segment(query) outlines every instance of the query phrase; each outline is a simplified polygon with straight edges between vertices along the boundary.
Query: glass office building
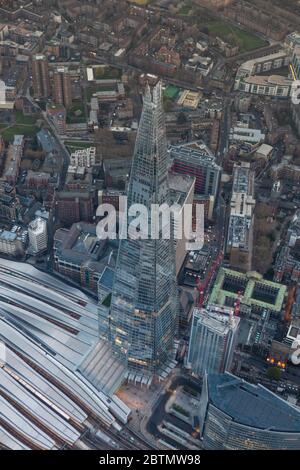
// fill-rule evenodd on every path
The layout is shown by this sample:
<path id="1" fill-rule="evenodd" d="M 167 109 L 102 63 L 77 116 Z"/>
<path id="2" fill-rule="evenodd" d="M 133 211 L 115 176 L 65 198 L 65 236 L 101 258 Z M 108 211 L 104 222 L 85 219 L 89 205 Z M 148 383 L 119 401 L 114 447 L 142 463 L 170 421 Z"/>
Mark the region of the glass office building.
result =
<path id="1" fill-rule="evenodd" d="M 206 309 L 194 308 L 188 356 L 188 364 L 194 374 L 202 376 L 206 373 L 221 373 L 230 368 L 233 353 L 237 335 L 240 319 L 232 315 L 229 309 L 227 314 L 220 312 L 218 308 L 213 306 L 209 306 Z"/>
<path id="2" fill-rule="evenodd" d="M 195 194 L 206 196 L 217 196 L 218 187 L 221 173 L 221 168 L 216 163 L 216 158 L 206 145 L 202 142 L 193 142 L 191 143 L 177 145 L 170 148 L 170 152 L 172 160 L 173 168 L 176 173 L 185 174 L 195 177 Z"/>
<path id="3" fill-rule="evenodd" d="M 225 374 L 209 374 L 205 376 L 200 402 L 199 418 L 200 424 L 200 431 L 203 441 L 203 448 L 209 450 L 241 450 L 300 449 L 300 410 L 290 404 L 261 385 L 250 384 L 241 379 L 225 372 Z"/>
<path id="4" fill-rule="evenodd" d="M 162 229 L 160 226 L 158 239 L 121 239 L 120 244 L 113 287 L 111 304 L 108 321 L 104 322 L 107 329 L 107 335 L 116 354 L 125 360 L 129 368 L 148 374 L 154 374 L 171 359 L 177 327 L 179 310 L 178 306 L 175 270 L 175 254 L 172 230 L 170 239 L 161 239 Z M 161 84 L 159 82 L 152 90 L 147 86 L 136 142 L 128 190 L 128 209 L 132 204 L 139 203 L 150 209 L 151 204 L 169 203 L 170 199 L 168 183 L 168 172 L 169 160 L 167 148 Z M 127 229 L 132 219 L 128 218 L 127 223 L 123 225 L 123 230 Z M 151 217 L 149 217 L 148 229 L 151 234 Z M 146 230 L 145 226 L 140 230 Z"/>

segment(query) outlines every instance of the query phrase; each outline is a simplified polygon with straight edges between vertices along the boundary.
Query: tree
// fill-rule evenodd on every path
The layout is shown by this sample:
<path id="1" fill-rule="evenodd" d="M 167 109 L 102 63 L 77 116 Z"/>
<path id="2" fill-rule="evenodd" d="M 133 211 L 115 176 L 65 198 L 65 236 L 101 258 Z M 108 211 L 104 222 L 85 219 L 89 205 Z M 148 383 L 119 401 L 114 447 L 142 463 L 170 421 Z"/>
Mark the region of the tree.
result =
<path id="1" fill-rule="evenodd" d="M 270 380 L 274 380 L 278 381 L 280 379 L 281 375 L 281 369 L 278 367 L 270 367 L 267 372 L 267 376 Z"/>

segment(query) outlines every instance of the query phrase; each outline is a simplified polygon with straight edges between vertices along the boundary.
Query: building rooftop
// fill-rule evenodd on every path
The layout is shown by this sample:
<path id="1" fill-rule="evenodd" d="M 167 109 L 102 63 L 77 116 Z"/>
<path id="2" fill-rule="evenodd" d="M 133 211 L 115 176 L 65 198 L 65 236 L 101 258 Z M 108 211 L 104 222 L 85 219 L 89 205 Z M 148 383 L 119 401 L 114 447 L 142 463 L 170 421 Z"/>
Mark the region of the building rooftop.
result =
<path id="1" fill-rule="evenodd" d="M 283 48 L 281 51 L 271 54 L 267 56 L 263 56 L 249 60 L 245 62 L 240 66 L 239 71 L 247 71 L 250 75 L 252 72 L 256 64 L 263 63 L 273 60 L 272 61 L 279 59 L 286 56 L 287 54 L 286 52 Z"/>
<path id="2" fill-rule="evenodd" d="M 195 178 L 188 175 L 184 175 L 172 172 L 169 172 L 168 177 L 169 188 L 170 190 L 172 202 L 178 204 L 183 205 L 190 193 L 192 189 L 194 184 Z"/>
<path id="3" fill-rule="evenodd" d="M 221 306 L 226 306 L 226 298 L 236 299 L 238 292 L 242 290 L 241 303 L 249 306 L 256 306 L 274 311 L 280 313 L 283 305 L 284 299 L 287 289 L 285 285 L 266 280 L 264 280 L 260 274 L 252 272 L 245 274 L 225 268 L 221 268 L 218 273 L 212 292 L 209 299 L 209 303 Z M 231 282 L 232 279 L 235 283 Z"/>
<path id="4" fill-rule="evenodd" d="M 177 101 L 177 104 L 184 107 L 193 109 L 197 109 L 199 103 L 201 98 L 201 93 L 197 92 L 194 92 L 190 90 L 184 90 L 180 95 Z"/>
<path id="5" fill-rule="evenodd" d="M 257 143 L 265 139 L 265 134 L 262 133 L 260 129 L 253 129 L 242 127 L 235 127 L 231 129 L 230 134 L 230 140 L 233 141 L 242 141 L 252 143 Z"/>
<path id="6" fill-rule="evenodd" d="M 238 247 L 242 248 L 247 249 L 249 241 L 249 236 L 248 238 L 249 231 L 251 224 L 251 218 L 244 216 L 237 215 L 231 214 L 229 222 L 228 233 L 228 244 L 234 247 Z"/>
<path id="7" fill-rule="evenodd" d="M 89 416 L 108 426 L 113 425 L 115 419 L 110 410 L 114 401 L 113 391 L 109 397 L 101 390 L 107 373 L 103 369 L 98 377 L 97 389 L 79 371 L 80 365 L 86 356 L 93 351 L 98 339 L 98 318 L 97 303 L 78 290 L 49 275 L 39 271 L 30 265 L 0 259 L 0 282 L 1 290 L 0 313 L 0 343 L 5 345 L 0 354 L 0 377 L 1 389 L 6 391 L 0 398 L 0 417 L 5 427 L 0 426 L 0 442 L 16 449 L 27 448 L 49 449 L 58 448 L 60 442 L 73 446 L 80 437 L 85 428 L 85 423 Z M 115 410 L 119 410 L 121 414 L 128 408 L 124 405 L 116 405 Z M 108 350 L 105 357 L 113 363 Z M 112 379 L 108 373 L 107 381 Z"/>
<path id="8" fill-rule="evenodd" d="M 37 54 L 33 56 L 33 59 L 36 60 L 45 60 L 46 62 L 47 58 L 44 54 Z"/>
<path id="9" fill-rule="evenodd" d="M 3 173 L 4 176 L 8 178 L 16 178 L 22 156 L 23 149 L 24 135 L 15 135 L 14 138 L 13 143 L 9 145 L 9 148 L 7 154 L 7 158 L 5 163 L 5 167 Z"/>
<path id="10" fill-rule="evenodd" d="M 220 335 L 227 335 L 230 329 L 236 329 L 240 321 L 240 318 L 233 316 L 233 312 L 228 312 L 219 310 L 211 306 L 207 309 L 194 308 L 193 312 L 193 316 L 204 325 L 210 329 L 214 330 L 216 332 Z"/>
<path id="11" fill-rule="evenodd" d="M 279 75 L 264 76 L 254 75 L 255 76 L 247 77 L 245 80 L 246 83 L 262 86 L 289 86 L 292 84 L 292 80 L 283 76 Z"/>
<path id="12" fill-rule="evenodd" d="M 190 142 L 186 144 L 175 145 L 170 147 L 169 151 L 172 159 L 177 158 L 185 160 L 192 164 L 199 165 L 200 162 L 202 166 L 203 165 L 212 165 L 218 168 L 217 164 L 215 162 L 215 156 L 207 146 L 201 141 L 193 141 L 195 142 Z"/>
<path id="13" fill-rule="evenodd" d="M 97 277 L 101 277 L 107 266 L 114 268 L 116 260 L 118 243 L 113 240 L 104 240 L 99 239 L 96 233 L 96 225 L 80 222 L 72 225 L 71 230 L 63 229 L 58 229 L 55 233 L 54 245 L 55 257 L 58 263 L 70 263 L 74 266 L 86 268 L 94 272 Z"/>
<path id="14" fill-rule="evenodd" d="M 70 162 L 71 166 L 78 167 L 90 167 L 94 165 L 95 164 L 96 148 L 97 147 L 88 147 L 90 148 L 80 149 L 75 150 L 77 151 L 72 152 L 70 158 Z"/>
<path id="15" fill-rule="evenodd" d="M 59 152 L 59 148 L 56 140 L 49 130 L 45 129 L 41 129 L 37 134 L 37 138 L 44 151 L 47 153 L 55 153 Z"/>
<path id="16" fill-rule="evenodd" d="M 1 232 L 0 233 L 0 238 L 7 241 L 13 241 L 17 238 L 17 234 L 14 232 L 12 232 L 5 230 Z"/>
<path id="17" fill-rule="evenodd" d="M 46 225 L 46 220 L 40 217 L 38 217 L 36 218 L 30 222 L 29 226 L 28 226 L 30 230 L 36 234 L 44 233 Z"/>
<path id="18" fill-rule="evenodd" d="M 266 158 L 268 158 L 271 153 L 272 153 L 273 149 L 274 148 L 270 145 L 263 143 L 263 144 L 259 146 L 260 147 L 256 149 L 256 153 Z"/>
<path id="19" fill-rule="evenodd" d="M 234 166 L 233 185 L 233 191 L 231 199 L 231 208 L 228 231 L 228 244 L 234 247 L 242 247 L 247 248 L 249 240 L 249 233 L 252 222 L 253 211 L 255 206 L 254 191 L 254 173 L 247 162 L 243 164 Z"/>
<path id="20" fill-rule="evenodd" d="M 250 164 L 246 163 L 234 166 L 233 185 L 233 193 L 245 193 L 253 196 L 254 190 L 254 174 L 252 170 L 251 172 Z"/>
<path id="21" fill-rule="evenodd" d="M 228 373 L 223 374 L 209 374 L 207 378 L 209 398 L 211 403 L 226 414 L 231 417 L 233 421 L 249 427 L 277 432 L 300 432 L 300 410 L 292 406 L 259 384 L 255 385 L 250 384 Z"/>

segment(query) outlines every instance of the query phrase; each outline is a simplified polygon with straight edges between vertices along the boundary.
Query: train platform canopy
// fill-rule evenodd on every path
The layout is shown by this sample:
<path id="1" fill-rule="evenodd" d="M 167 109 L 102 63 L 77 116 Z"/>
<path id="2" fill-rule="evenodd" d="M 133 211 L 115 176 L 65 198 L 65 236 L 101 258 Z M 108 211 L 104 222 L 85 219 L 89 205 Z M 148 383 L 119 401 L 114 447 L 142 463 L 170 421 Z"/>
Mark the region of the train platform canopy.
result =
<path id="1" fill-rule="evenodd" d="M 0 259 L 0 266 L 0 446 L 11 449 L 58 449 L 63 447 L 76 448 L 76 444 L 87 428 L 90 419 L 108 427 L 117 425 L 116 417 L 124 415 L 124 403 L 113 402 L 113 413 L 111 404 L 115 397 L 105 392 L 109 387 L 95 387 L 88 377 L 81 374 L 79 366 L 95 347 L 98 341 L 98 326 L 97 303 L 79 290 L 61 281 L 26 264 Z"/>

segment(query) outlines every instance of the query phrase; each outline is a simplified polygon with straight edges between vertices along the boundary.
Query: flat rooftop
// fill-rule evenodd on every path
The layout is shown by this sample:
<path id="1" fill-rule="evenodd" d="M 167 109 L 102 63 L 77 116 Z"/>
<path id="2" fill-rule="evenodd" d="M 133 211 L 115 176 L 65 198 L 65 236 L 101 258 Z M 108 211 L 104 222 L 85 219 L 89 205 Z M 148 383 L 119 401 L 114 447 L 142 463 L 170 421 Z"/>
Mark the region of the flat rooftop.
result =
<path id="1" fill-rule="evenodd" d="M 280 51 L 266 56 L 262 56 L 257 58 L 251 59 L 245 62 L 241 65 L 239 70 L 248 70 L 250 73 L 256 64 L 263 63 L 270 61 L 273 61 L 287 56 L 287 52 L 283 49 Z"/>
<path id="2" fill-rule="evenodd" d="M 245 274 L 225 268 L 221 268 L 218 273 L 212 292 L 209 299 L 209 303 L 221 306 L 226 306 L 226 298 L 236 299 L 238 292 L 242 292 L 241 303 L 250 306 L 257 306 L 263 309 L 270 309 L 278 313 L 281 311 L 287 289 L 285 285 L 266 280 L 265 280 L 257 273 L 252 272 Z"/>
<path id="3" fill-rule="evenodd" d="M 224 374 L 209 374 L 207 378 L 209 399 L 210 403 L 232 418 L 234 422 L 247 426 L 259 429 L 275 432 L 281 432 L 300 433 L 300 411 L 259 384 L 253 385 L 228 373 Z"/>
<path id="4" fill-rule="evenodd" d="M 235 330 L 237 328 L 240 321 L 239 317 L 229 315 L 212 308 L 208 309 L 202 309 L 195 307 L 193 313 L 193 319 L 198 319 L 196 320 L 205 326 L 210 330 L 214 330 L 213 331 L 220 335 L 227 335 L 231 329 Z"/>
<path id="5" fill-rule="evenodd" d="M 215 157 L 211 150 L 201 141 L 193 141 L 195 142 L 190 142 L 186 144 L 177 145 L 171 146 L 169 150 L 172 159 L 177 158 L 188 162 L 192 164 L 199 165 L 199 163 L 204 164 L 216 166 L 214 167 L 219 168 L 215 162 Z"/>
<path id="6" fill-rule="evenodd" d="M 253 192 L 253 185 L 254 173 L 251 169 L 249 164 L 246 164 L 242 165 L 235 165 L 234 167 L 233 188 L 233 192 L 240 193 L 252 194 Z"/>

